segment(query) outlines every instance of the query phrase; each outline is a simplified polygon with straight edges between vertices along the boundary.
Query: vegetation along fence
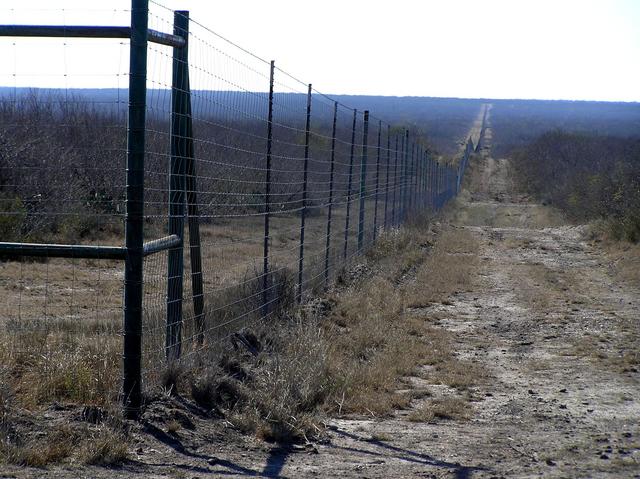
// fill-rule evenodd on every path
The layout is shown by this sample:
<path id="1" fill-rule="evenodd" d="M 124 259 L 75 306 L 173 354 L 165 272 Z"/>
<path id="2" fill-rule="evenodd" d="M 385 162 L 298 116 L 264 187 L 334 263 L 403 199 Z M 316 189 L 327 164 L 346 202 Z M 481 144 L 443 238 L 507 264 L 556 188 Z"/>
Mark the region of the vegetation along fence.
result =
<path id="1" fill-rule="evenodd" d="M 84 366 L 73 380 L 80 385 L 68 393 L 89 401 L 108 392 L 122 397 L 126 413 L 134 418 L 140 410 L 144 388 L 155 385 L 167 364 L 202 360 L 201 354 L 245 325 L 274 316 L 283 305 L 303 301 L 316 291 L 326 288 L 344 266 L 374 243 L 380 232 L 398 226 L 416 210 L 438 210 L 457 193 L 473 144 L 470 138 L 459 163 L 438 162 L 425 140 L 373 116 L 370 112 L 350 109 L 192 20 L 186 11 L 172 12 L 149 0 L 132 0 L 130 26 L 0 25 L 0 37 L 60 37 L 65 54 L 95 55 L 96 43 L 105 41 L 120 53 L 115 70 L 100 74 L 113 80 L 114 89 L 69 88 L 74 72 L 69 62 L 61 73 L 64 89 L 24 89 L 16 82 L 22 73 L 13 71 L 14 86 L 2 89 L 0 115 L 0 165 L 1 293 L 6 301 L 0 318 L 8 333 L 2 354 L 22 363 L 24 375 L 33 367 L 53 378 L 43 382 L 43 397 L 52 389 L 65 392 L 66 383 L 52 379 L 73 361 Z M 19 60 L 21 47 L 24 40 L 11 40 Z M 85 75 L 81 63 L 76 76 Z"/>

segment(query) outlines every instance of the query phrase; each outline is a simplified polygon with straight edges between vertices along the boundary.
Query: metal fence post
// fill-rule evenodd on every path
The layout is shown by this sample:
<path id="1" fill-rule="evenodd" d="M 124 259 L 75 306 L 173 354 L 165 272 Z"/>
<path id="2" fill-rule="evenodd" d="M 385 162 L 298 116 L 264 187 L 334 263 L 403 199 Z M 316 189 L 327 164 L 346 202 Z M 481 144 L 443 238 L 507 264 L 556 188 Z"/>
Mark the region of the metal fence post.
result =
<path id="1" fill-rule="evenodd" d="M 395 141 L 395 145 L 394 154 L 395 158 L 394 163 L 394 181 L 393 190 L 392 213 L 392 225 L 395 226 L 397 221 L 397 213 L 396 200 L 397 194 L 399 195 L 399 192 L 397 193 L 398 187 L 398 144 L 399 142 L 397 133 L 396 132 Z"/>
<path id="2" fill-rule="evenodd" d="M 400 159 L 399 157 L 400 164 L 400 170 L 399 175 L 400 175 L 398 206 L 398 225 L 402 223 L 404 211 L 404 192 L 406 176 L 406 165 L 404 159 L 405 144 L 406 130 L 403 130 L 401 137 Z"/>
<path id="3" fill-rule="evenodd" d="M 450 198 L 452 198 L 455 196 L 456 192 L 455 182 L 456 180 L 455 170 L 454 170 L 453 166 L 449 166 L 450 186 Z"/>
<path id="4" fill-rule="evenodd" d="M 414 208 L 419 210 L 420 204 L 420 192 L 421 170 L 422 163 L 421 160 L 421 154 L 420 145 L 418 144 L 416 145 L 415 164 L 415 174 L 414 185 L 415 183 L 414 190 Z"/>
<path id="5" fill-rule="evenodd" d="M 338 104 L 337 100 L 334 104 L 334 111 L 332 131 L 331 150 L 330 171 L 329 194 L 326 235 L 325 254 L 325 289 L 328 285 L 329 277 L 329 269 L 330 247 L 332 221 L 333 201 L 334 178 L 335 170 L 335 156 L 336 138 L 337 124 Z"/>
<path id="6" fill-rule="evenodd" d="M 433 199 L 434 211 L 438 211 L 439 208 L 438 203 L 438 195 L 440 192 L 440 163 L 434 160 L 433 165 Z"/>
<path id="7" fill-rule="evenodd" d="M 407 203 L 409 181 L 408 178 L 408 156 L 409 130 L 405 130 L 405 133 L 403 139 L 403 187 L 401 201 L 401 222 L 404 222 L 406 219 Z"/>
<path id="8" fill-rule="evenodd" d="M 444 182 L 445 186 L 444 197 L 444 203 L 446 204 L 450 197 L 451 193 L 451 168 L 449 165 L 445 165 L 444 170 Z"/>
<path id="9" fill-rule="evenodd" d="M 438 183 L 439 187 L 438 189 L 439 193 L 438 202 L 438 209 L 442 209 L 442 207 L 444 203 L 442 199 L 444 196 L 444 165 L 440 163 L 438 163 L 438 169 L 439 173 L 438 178 Z"/>
<path id="10" fill-rule="evenodd" d="M 426 203 L 425 202 L 426 183 L 427 175 L 427 152 L 425 149 L 420 156 L 421 159 L 420 164 L 420 208 L 424 209 Z"/>
<path id="11" fill-rule="evenodd" d="M 374 215 L 373 222 L 373 242 L 375 242 L 377 235 L 377 221 L 378 213 L 379 191 L 379 176 L 380 170 L 381 148 L 381 138 L 382 122 L 383 121 L 379 120 L 378 128 L 377 143 L 377 158 L 376 162 L 375 185 Z"/>
<path id="12" fill-rule="evenodd" d="M 365 215 L 366 177 L 367 173 L 368 151 L 368 138 L 369 116 L 369 110 L 364 110 L 363 138 L 361 164 L 360 173 L 360 182 L 359 195 L 360 199 L 359 204 L 359 212 L 358 233 L 357 244 L 358 252 L 361 252 L 364 244 Z"/>
<path id="13" fill-rule="evenodd" d="M 302 299 L 304 268 L 304 252 L 305 230 L 305 226 L 307 203 L 308 170 L 309 156 L 310 129 L 311 111 L 311 105 L 312 85 L 308 84 L 306 115 L 305 138 L 303 177 L 302 203 L 301 210 L 300 242 L 299 253 L 298 278 L 297 298 L 297 302 L 300 303 Z"/>
<path id="14" fill-rule="evenodd" d="M 437 161 L 431 156 L 431 183 L 432 191 L 431 195 L 432 199 L 432 208 L 434 212 L 437 211 Z"/>
<path id="15" fill-rule="evenodd" d="M 415 207 L 415 187 L 416 169 L 415 154 L 416 148 L 416 144 L 412 142 L 411 147 L 411 157 L 409 165 L 410 165 L 410 174 L 409 178 L 410 182 L 409 193 L 409 211 L 411 212 Z"/>
<path id="16" fill-rule="evenodd" d="M 461 188 L 461 181 L 463 172 L 464 164 L 459 164 L 456 173 L 456 177 L 455 194 L 458 195 Z"/>
<path id="17" fill-rule="evenodd" d="M 148 0 L 132 0 L 131 17 L 130 63 L 127 144 L 127 176 L 126 195 L 125 242 L 127 253 L 125 262 L 124 299 L 123 390 L 124 412 L 126 417 L 137 418 L 139 414 L 142 400 L 141 375 L 142 335 L 143 263 L 144 178 L 146 95 L 148 16 Z"/>
<path id="18" fill-rule="evenodd" d="M 204 301 L 200 236 L 196 173 L 191 102 L 188 57 L 185 53 L 184 83 L 185 87 L 184 95 L 185 107 L 185 145 L 186 149 L 185 166 L 185 183 L 188 223 L 191 273 L 192 295 L 194 318 L 197 334 L 197 339 L 201 344 L 204 340 Z M 177 14 L 183 16 L 187 27 L 182 33 L 186 48 L 188 44 L 188 31 L 189 11 L 178 11 Z"/>
<path id="19" fill-rule="evenodd" d="M 449 184 L 448 199 L 451 199 L 454 195 L 454 173 L 453 169 L 450 165 L 448 168 Z"/>
<path id="20" fill-rule="evenodd" d="M 439 161 L 436 161 L 436 202 L 437 208 L 439 211 L 441 204 L 442 179 L 442 170 L 441 165 Z"/>
<path id="21" fill-rule="evenodd" d="M 423 161 L 422 163 L 423 155 L 419 145 L 416 151 L 416 182 L 415 180 L 416 188 L 415 206 L 418 211 L 421 207 L 421 199 L 422 175 L 422 171 Z"/>
<path id="22" fill-rule="evenodd" d="M 348 241 L 350 221 L 350 214 L 351 194 L 352 186 L 353 168 L 355 148 L 356 118 L 358 110 L 354 109 L 351 142 L 349 166 L 347 196 L 346 213 L 343 257 L 345 261 L 348 256 Z"/>
<path id="23" fill-rule="evenodd" d="M 185 71 L 187 88 L 186 96 L 187 102 L 187 114 L 186 121 L 187 131 L 186 186 L 186 195 L 190 250 L 191 279 L 194 314 L 198 342 L 203 343 L 204 339 L 205 320 L 202 263 L 202 257 L 199 222 L 199 212 L 197 194 L 197 188 L 192 115 L 190 93 L 189 71 L 188 64 Z M 182 12 L 188 16 L 189 12 Z"/>
<path id="24" fill-rule="evenodd" d="M 429 177 L 428 162 L 428 150 L 425 150 L 423 157 L 423 208 L 428 208 L 428 181 Z"/>
<path id="25" fill-rule="evenodd" d="M 419 210 L 422 206 L 422 188 L 423 178 L 424 156 L 424 152 L 419 146 L 416 155 L 417 167 L 418 175 L 417 173 L 416 186 L 417 193 L 416 200 L 416 205 Z"/>
<path id="26" fill-rule="evenodd" d="M 438 209 L 442 209 L 442 193 L 444 190 L 444 167 L 438 161 Z"/>
<path id="27" fill-rule="evenodd" d="M 427 199 L 429 210 L 433 210 L 433 192 L 432 171 L 432 163 L 431 156 L 429 152 L 427 152 Z"/>
<path id="28" fill-rule="evenodd" d="M 271 60 L 270 65 L 269 94 L 268 101 L 267 134 L 267 142 L 266 161 L 265 184 L 264 209 L 264 228 L 263 251 L 262 301 L 262 314 L 265 318 L 269 312 L 269 252 L 271 204 L 271 177 L 273 126 L 273 108 L 274 78 L 275 62 Z"/>
<path id="29" fill-rule="evenodd" d="M 445 164 L 444 173 L 444 193 L 443 206 L 448 200 L 450 192 L 449 189 L 450 189 L 449 166 Z"/>
<path id="30" fill-rule="evenodd" d="M 177 235 L 181 240 L 179 246 L 169 249 L 168 254 L 167 300 L 165 351 L 167 360 L 177 360 L 181 354 L 181 333 L 183 317 L 183 298 L 184 252 L 183 243 L 184 235 L 186 159 L 188 155 L 187 144 L 188 92 L 187 76 L 186 71 L 188 67 L 188 36 L 189 20 L 188 13 L 176 11 L 174 15 L 174 35 L 185 38 L 185 45 L 181 47 L 173 47 L 171 101 L 170 159 L 168 235 Z"/>
<path id="31" fill-rule="evenodd" d="M 386 230 L 388 226 L 388 211 L 389 189 L 389 184 L 390 162 L 390 125 L 387 125 L 387 137 L 386 160 L 386 164 L 385 187 L 385 193 L 384 216 L 384 222 L 383 220 L 384 229 Z"/>

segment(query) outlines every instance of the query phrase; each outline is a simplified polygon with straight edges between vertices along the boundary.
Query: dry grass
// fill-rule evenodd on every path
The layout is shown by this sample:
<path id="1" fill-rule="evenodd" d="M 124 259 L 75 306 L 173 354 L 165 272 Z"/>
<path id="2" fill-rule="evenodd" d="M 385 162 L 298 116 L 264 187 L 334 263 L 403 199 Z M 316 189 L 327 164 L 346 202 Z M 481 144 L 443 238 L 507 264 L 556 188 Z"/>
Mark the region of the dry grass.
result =
<path id="1" fill-rule="evenodd" d="M 604 234 L 599 237 L 604 237 L 603 248 L 607 255 L 613 267 L 613 272 L 617 280 L 624 283 L 628 283 L 635 287 L 640 287 L 640 244 L 634 244 L 626 242 L 613 241 Z"/>
<path id="2" fill-rule="evenodd" d="M 10 378 L 11 386 L 16 394 L 16 401 L 23 407 L 33 408 L 55 401 L 68 401 L 76 403 L 110 404 L 117 398 L 120 376 L 120 368 L 118 354 L 120 347 L 120 338 L 86 334 L 74 334 L 73 330 L 54 330 L 47 331 L 22 332 L 11 339 L 15 340 L 0 349 L 0 356 Z"/>
<path id="3" fill-rule="evenodd" d="M 365 271 L 364 277 L 348 282 L 324 299 L 314 300 L 292 316 L 286 314 L 267 325 L 258 325 L 243 333 L 253 337 L 250 341 L 260 345 L 258 354 L 251 354 L 242 348 L 218 350 L 202 361 L 209 366 L 198 371 L 186 371 L 191 395 L 205 409 L 218 409 L 240 430 L 253 433 L 266 440 L 282 442 L 299 441 L 319 434 L 322 430 L 319 413 L 385 415 L 399 408 L 408 408 L 413 398 L 411 394 L 398 392 L 403 377 L 418 374 L 421 365 L 434 364 L 432 382 L 449 384 L 464 390 L 482 375 L 474 365 L 455 359 L 452 335 L 441 329 L 430 327 L 425 319 L 409 312 L 407 297 L 417 295 L 421 287 L 429 288 L 426 271 L 449 271 L 438 283 L 437 294 L 441 297 L 466 285 L 475 263 L 469 260 L 451 265 L 454 249 L 464 246 L 462 253 L 465 257 L 473 251 L 465 236 L 447 234 L 444 241 L 434 241 L 436 236 L 416 220 L 415 226 L 393 231 L 381 237 L 378 246 L 369 253 L 364 264 L 354 270 Z M 458 266 L 465 270 L 459 275 L 450 271 Z M 415 276 L 425 278 L 418 288 Z"/>
<path id="4" fill-rule="evenodd" d="M 425 375 L 429 380 L 436 384 L 442 384 L 462 390 L 466 389 L 472 386 L 476 385 L 487 377 L 487 373 L 477 364 L 469 361 L 458 359 L 454 357 L 448 357 L 435 364 L 435 369 Z"/>
<path id="5" fill-rule="evenodd" d="M 112 429 L 108 427 L 99 427 L 97 430 L 93 431 L 89 438 L 83 437 L 83 445 L 80 450 L 79 454 L 80 458 L 84 463 L 89 464 L 107 466 L 120 464 L 126 461 L 129 457 L 127 436 L 120 431 Z"/>
<path id="6" fill-rule="evenodd" d="M 181 370 L 179 379 L 174 381 L 175 386 L 182 394 L 187 393 L 202 408 L 224 415 L 228 421 L 241 431 L 255 434 L 264 440 L 284 443 L 301 441 L 310 435 L 317 435 L 319 431 L 317 413 L 318 404 L 322 404 L 330 388 L 330 379 L 326 369 L 327 346 L 317 320 L 283 315 L 271 320 L 269 324 L 259 323 L 250 329 L 246 328 L 234 335 L 229 343 L 224 343 L 203 353 L 196 364 Z"/>
<path id="7" fill-rule="evenodd" d="M 447 331 L 429 326 L 424 317 L 410 312 L 407 308 L 445 300 L 453 293 L 469 287 L 476 262 L 474 256 L 477 246 L 468 232 L 445 229 L 438 237 L 420 225 L 387 238 L 381 245 L 384 251 L 396 251 L 390 263 L 386 254 L 377 275 L 361 284 L 354 290 L 340 295 L 335 309 L 327 322 L 332 348 L 330 357 L 332 373 L 338 380 L 330 410 L 341 413 L 352 412 L 379 415 L 410 406 L 411 395 L 397 393 L 399 378 L 416 374 L 420 365 L 434 365 L 428 380 L 461 388 L 474 384 L 483 376 L 478 367 L 454 358 L 452 335 Z M 407 271 L 413 269 L 413 274 L 407 277 Z"/>
<path id="8" fill-rule="evenodd" d="M 428 257 L 432 234 L 421 224 L 414 222 L 414 226 L 393 232 L 381 238 L 377 246 L 368 256 L 375 270 L 375 274 L 340 293 L 334 297 L 335 307 L 322 323 L 324 334 L 329 345 L 328 362 L 329 373 L 333 380 L 332 390 L 325 405 L 326 409 L 337 414 L 358 413 L 378 415 L 386 414 L 395 409 L 407 407 L 411 399 L 408 395 L 398 394 L 399 378 L 413 373 L 416 367 L 422 363 L 428 355 L 424 340 L 427 330 L 424 322 L 406 316 L 405 288 L 397 286 L 405 283 L 415 269 Z"/>
<path id="9" fill-rule="evenodd" d="M 588 359 L 608 371 L 620 373 L 637 373 L 640 369 L 640 352 L 637 348 L 638 338 L 638 332 L 637 327 L 632 327 L 626 331 L 618 330 L 618 334 L 592 333 L 585 333 L 584 336 L 574 341 L 573 344 L 564 354 L 574 356 Z M 614 326 L 621 328 L 619 324 Z"/>
<path id="10" fill-rule="evenodd" d="M 48 425 L 41 423 L 28 428 L 4 427 L 3 437 L 0 441 L 0 463 L 34 467 L 44 467 L 50 464 L 63 462 L 101 465 L 105 466 L 119 464 L 125 462 L 129 457 L 127 436 L 118 428 L 111 425 L 90 426 L 67 423 L 61 423 L 54 425 Z"/>
<path id="11" fill-rule="evenodd" d="M 387 442 L 392 440 L 392 436 L 391 435 L 384 432 L 376 431 L 378 432 L 373 432 L 371 435 L 371 439 L 369 440 L 376 442 Z"/>
<path id="12" fill-rule="evenodd" d="M 122 264 L 116 261 L 49 259 L 41 261 L 0 261 L 0 301 L 4 306 L 0 312 L 0 326 L 6 331 L 0 343 L 0 359 L 10 372 L 9 377 L 19 405 L 31 408 L 48 405 L 51 401 L 109 404 L 115 400 L 121 382 L 122 320 Z M 204 284 L 207 312 L 207 327 L 217 339 L 255 320 L 259 313 L 257 305 L 261 298 L 256 292 L 254 277 L 258 268 L 253 260 L 262 257 L 262 220 L 255 216 L 235 221 L 231 220 L 202 225 Z M 144 366 L 147 371 L 164 356 L 164 308 L 166 293 L 166 254 L 149 257 L 145 264 Z M 299 219 L 297 215 L 275 216 L 272 221 L 272 264 L 285 268 L 284 275 L 297 266 Z M 324 233 L 327 220 L 321 216 L 307 218 L 307 266 L 310 276 L 315 275 L 315 256 L 324 250 Z M 190 275 L 185 274 L 185 314 L 184 339 L 192 338 L 194 329 L 189 293 L 191 288 Z M 334 210 L 336 238 L 340 238 L 340 226 L 344 221 L 343 207 Z M 145 380 L 148 385 L 163 386 L 157 371 L 150 371 Z M 97 242 L 104 244 L 122 245 L 122 238 L 110 236 Z M 185 248 L 185 272 L 190 268 L 189 249 Z M 350 236 L 350 253 L 355 247 L 355 229 Z M 283 296 L 283 288 L 272 291 L 274 295 Z M 212 325 L 226 323 L 228 327 L 215 329 Z M 335 240 L 335 249 L 341 251 L 341 243 Z M 291 298 L 286 298 L 278 303 L 287 303 Z M 247 310 L 257 314 L 246 315 Z"/>
<path id="13" fill-rule="evenodd" d="M 321 433 L 322 413 L 382 415 L 410 406 L 412 395 L 398 392 L 403 377 L 417 374 L 421 365 L 434 365 L 432 381 L 463 388 L 473 382 L 464 373 L 470 366 L 455 359 L 449 333 L 427 325 L 426 320 L 407 309 L 421 301 L 446 300 L 451 294 L 469 287 L 471 271 L 475 266 L 474 247 L 464 232 L 445 229 L 439 236 L 429 229 L 424 218 L 415 218 L 408 227 L 386 233 L 364 259 L 356 275 L 324 299 L 312 302 L 293 315 L 284 308 L 267 324 L 259 322 L 240 332 L 256 343 L 254 352 L 234 341 L 221 343 L 190 356 L 189 360 L 156 372 L 153 380 L 168 391 L 189 396 L 204 409 L 221 412 L 231 424 L 266 440 L 281 442 L 301 441 Z M 31 408 L 36 418 L 50 402 L 109 405 L 116 402 L 120 376 L 120 336 L 114 333 L 114 322 L 98 319 L 79 330 L 75 321 L 58 320 L 54 327 L 41 328 L 42 334 L 21 335 L 29 329 L 14 334 L 19 348 L 6 343 L 0 350 L 7 373 L 8 391 L 14 391 L 19 405 Z M 71 461 L 99 464 L 117 463 L 127 459 L 127 439 L 120 427 L 89 426 L 64 429 L 65 440 L 58 440 L 56 427 L 45 431 L 35 443 L 18 439 L 3 443 L 1 457 L 4 462 L 34 465 Z M 220 300 L 244 309 L 248 305 L 233 302 L 237 295 L 246 296 L 255 285 L 248 281 L 242 290 L 234 290 Z M 183 426 L 175 419 L 164 426 L 169 433 L 177 434 Z M 7 414 L 11 414 L 13 394 L 4 394 Z M 230 276 L 221 276 L 212 281 L 230 281 Z M 290 246 L 290 238 L 284 238 L 283 244 Z M 222 255 L 215 264 L 225 264 Z M 237 311 L 225 312 L 233 316 Z"/>
<path id="14" fill-rule="evenodd" d="M 413 411 L 407 418 L 411 422 L 431 422 L 437 419 L 454 420 L 466 420 L 470 418 L 472 414 L 472 409 L 469 403 L 465 399 L 449 396 L 443 398 L 426 401 L 423 405 Z"/>
<path id="15" fill-rule="evenodd" d="M 414 308 L 426 307 L 434 303 L 441 303 L 449 301 L 449 297 L 454 293 L 469 290 L 472 285 L 473 274 L 478 264 L 478 245 L 469 231 L 462 229 L 454 229 L 446 228 L 438 238 L 434 246 L 432 254 L 428 256 L 417 273 L 416 280 L 407 296 L 407 306 Z"/>

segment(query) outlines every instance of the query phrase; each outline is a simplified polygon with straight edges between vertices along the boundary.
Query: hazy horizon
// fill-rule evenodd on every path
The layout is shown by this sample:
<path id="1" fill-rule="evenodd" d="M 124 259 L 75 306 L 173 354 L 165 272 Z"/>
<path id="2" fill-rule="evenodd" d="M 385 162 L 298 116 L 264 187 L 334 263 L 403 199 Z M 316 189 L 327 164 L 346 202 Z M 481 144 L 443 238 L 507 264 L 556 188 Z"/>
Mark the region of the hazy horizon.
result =
<path id="1" fill-rule="evenodd" d="M 451 100 L 466 100 L 489 101 L 529 101 L 552 102 L 572 102 L 595 103 L 612 103 L 635 104 L 640 105 L 640 101 L 600 100 L 565 99 L 563 98 L 500 98 L 478 97 L 448 96 L 408 95 L 384 95 L 348 93 L 323 93 L 321 94 L 331 97 L 363 97 L 409 99 L 413 98 Z M 81 87 L 67 88 L 23 86 L 19 87 L 0 85 L 0 90 L 6 89 L 35 90 L 63 90 L 75 91 L 118 90 L 117 88 L 107 87 Z M 120 91 L 127 91 L 128 87 L 122 87 Z M 192 91 L 209 91 L 203 90 L 193 89 Z M 304 94 L 302 93 L 288 93 L 291 94 Z M 160 90 L 169 90 L 167 89 L 157 89 Z M 225 91 L 227 90 L 216 90 L 218 91 Z M 286 94 L 281 91 L 280 94 Z"/>

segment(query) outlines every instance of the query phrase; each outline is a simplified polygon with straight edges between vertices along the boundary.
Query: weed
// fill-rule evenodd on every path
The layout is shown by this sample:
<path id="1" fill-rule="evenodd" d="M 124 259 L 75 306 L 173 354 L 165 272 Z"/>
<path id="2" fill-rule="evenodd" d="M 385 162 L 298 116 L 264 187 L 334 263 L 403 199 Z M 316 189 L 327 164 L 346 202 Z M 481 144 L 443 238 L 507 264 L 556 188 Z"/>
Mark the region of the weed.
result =
<path id="1" fill-rule="evenodd" d="M 91 435 L 88 439 L 84 439 L 80 455 L 82 460 L 87 464 L 107 466 L 120 464 L 126 461 L 129 456 L 127 437 L 121 432 L 108 426 L 99 426 Z"/>
<path id="2" fill-rule="evenodd" d="M 454 397 L 446 397 L 444 398 L 431 400 L 425 403 L 420 407 L 412 412 L 407 418 L 411 422 L 430 422 L 437 419 L 454 420 L 466 420 L 471 417 L 472 411 L 468 402 L 462 399 Z"/>

